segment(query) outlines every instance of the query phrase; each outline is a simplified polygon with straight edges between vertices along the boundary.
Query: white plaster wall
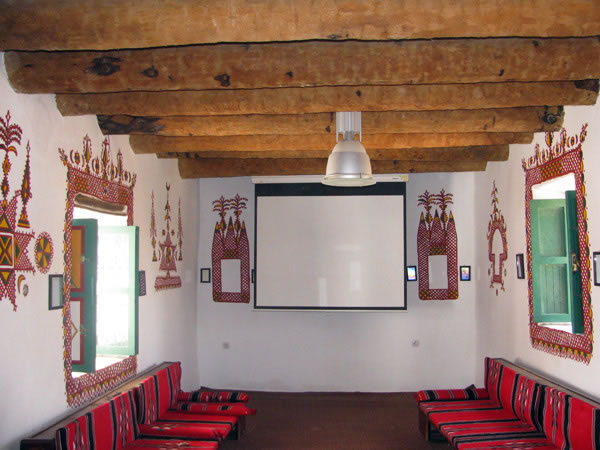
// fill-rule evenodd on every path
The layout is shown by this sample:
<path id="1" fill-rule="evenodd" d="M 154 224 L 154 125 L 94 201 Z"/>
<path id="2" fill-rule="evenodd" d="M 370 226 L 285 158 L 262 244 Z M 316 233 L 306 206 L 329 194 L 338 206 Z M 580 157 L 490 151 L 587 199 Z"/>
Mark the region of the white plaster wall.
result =
<path id="1" fill-rule="evenodd" d="M 157 159 L 152 156 L 137 156 L 132 153 L 126 136 L 115 136 L 110 139 L 113 158 L 119 148 L 123 151 L 125 168 L 137 174 L 137 182 L 134 192 L 134 223 L 140 227 L 140 269 L 147 272 L 148 295 L 140 298 L 140 353 L 137 366 L 140 370 L 165 360 L 183 360 L 184 386 L 196 386 L 197 370 L 194 333 L 195 319 L 196 228 L 197 204 L 195 182 L 181 182 L 175 163 Z M 38 272 L 25 275 L 29 291 L 27 297 L 17 294 L 17 312 L 7 298 L 0 299 L 0 358 L 2 365 L 0 381 L 0 448 L 18 448 L 19 440 L 40 430 L 68 412 L 66 401 L 63 362 L 62 316 L 60 310 L 48 311 L 48 276 Z M 31 147 L 31 185 L 33 195 L 27 206 L 31 228 L 37 235 L 44 230 L 51 235 L 54 245 L 54 255 L 50 273 L 63 273 L 63 228 L 66 192 L 66 170 L 59 158 L 58 148 L 81 150 L 84 134 L 90 135 L 95 156 L 100 153 L 102 138 L 94 116 L 63 118 L 56 109 L 53 95 L 24 95 L 14 93 L 8 84 L 3 61 L 0 65 L 0 116 L 4 118 L 9 109 L 13 122 L 23 129 L 21 145 L 17 146 L 18 156 L 11 153 L 10 198 L 21 185 L 27 140 Z M 157 223 L 160 227 L 166 194 L 165 182 L 171 182 L 171 206 L 176 226 L 178 197 L 181 197 L 184 240 L 184 262 L 177 267 L 184 282 L 182 289 L 155 292 L 152 284 L 158 272 L 157 263 L 151 263 L 150 224 L 151 190 L 155 191 Z M 34 240 L 28 248 L 32 261 Z"/>
<path id="2" fill-rule="evenodd" d="M 566 384 L 582 390 L 595 397 L 600 399 L 600 385 L 597 380 L 600 373 L 600 361 L 597 347 L 589 365 L 553 355 L 533 348 L 530 343 L 528 323 L 528 303 L 527 280 L 516 280 L 515 263 L 515 253 L 526 253 L 525 206 L 525 174 L 521 165 L 522 158 L 533 155 L 535 142 L 544 147 L 544 133 L 537 133 L 532 144 L 510 146 L 510 161 L 502 163 L 489 163 L 487 171 L 476 177 L 477 188 L 475 197 L 477 232 L 474 237 L 478 251 L 477 259 L 482 268 L 488 268 L 486 231 L 491 207 L 492 180 L 495 180 L 499 191 L 499 207 L 505 218 L 507 226 L 508 252 L 506 291 L 497 295 L 489 287 L 489 278 L 483 276 L 477 286 L 477 360 L 482 361 L 484 355 L 504 357 L 539 371 Z M 596 200 L 600 192 L 600 179 L 596 176 L 600 162 L 600 105 L 584 107 L 567 107 L 564 125 L 569 136 L 579 133 L 583 124 L 589 123 L 587 137 L 583 147 L 590 253 L 600 249 L 600 209 Z M 600 325 L 596 319 L 598 312 L 599 287 L 592 286 L 592 307 L 594 314 L 594 342 L 600 342 Z M 478 370 L 478 381 L 483 381 L 483 363 Z"/>
<path id="3" fill-rule="evenodd" d="M 227 304 L 212 302 L 212 284 L 198 284 L 197 314 L 199 375 L 202 384 L 210 386 L 279 391 L 408 391 L 436 387 L 463 387 L 472 383 L 475 371 L 475 282 L 460 282 L 460 300 L 443 302 L 423 302 L 417 298 L 417 283 L 408 283 L 408 312 L 325 312 L 253 311 L 251 304 Z M 459 265 L 473 265 L 475 256 L 472 200 L 474 193 L 474 174 L 468 173 L 452 175 L 411 175 L 407 187 L 407 264 L 416 265 L 416 232 L 420 213 L 417 209 L 417 196 L 427 190 L 437 193 L 442 187 L 455 195 L 452 210 L 456 219 L 459 243 Z M 204 179 L 199 182 L 199 267 L 211 267 L 211 250 L 214 228 L 219 216 L 212 209 L 212 201 L 220 197 L 231 198 L 237 193 L 249 199 L 248 209 L 243 215 L 250 236 L 251 256 L 253 261 L 254 211 L 254 189 L 249 178 Z"/>

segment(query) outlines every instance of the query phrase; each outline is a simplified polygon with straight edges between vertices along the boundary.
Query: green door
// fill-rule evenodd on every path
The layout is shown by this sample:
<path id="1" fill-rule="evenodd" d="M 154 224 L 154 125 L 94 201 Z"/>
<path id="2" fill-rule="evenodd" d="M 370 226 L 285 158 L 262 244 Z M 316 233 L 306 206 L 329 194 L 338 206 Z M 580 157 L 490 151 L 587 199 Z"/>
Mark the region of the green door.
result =
<path id="1" fill-rule="evenodd" d="M 534 306 L 534 321 L 548 323 L 557 322 L 572 323 L 574 332 L 579 329 L 581 321 L 581 286 L 579 264 L 575 195 L 575 191 L 566 191 L 566 199 L 536 200 L 531 200 L 530 206 L 531 222 L 532 256 L 532 271 Z"/>
<path id="2" fill-rule="evenodd" d="M 72 261 L 71 294 L 70 299 L 72 312 L 78 305 L 80 313 L 79 317 L 71 317 L 75 324 L 74 339 L 78 339 L 80 344 L 79 359 L 73 359 L 72 368 L 73 372 L 83 372 L 90 373 L 95 371 L 96 349 L 96 297 L 98 222 L 92 219 L 74 219 L 72 226 Z"/>

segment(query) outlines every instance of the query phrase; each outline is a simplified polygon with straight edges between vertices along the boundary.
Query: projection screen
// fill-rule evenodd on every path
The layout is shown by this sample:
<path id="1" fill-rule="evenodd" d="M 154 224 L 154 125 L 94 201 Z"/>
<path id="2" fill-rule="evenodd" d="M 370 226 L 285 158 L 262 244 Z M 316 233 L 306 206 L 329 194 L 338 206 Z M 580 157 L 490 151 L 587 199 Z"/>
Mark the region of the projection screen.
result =
<path id="1" fill-rule="evenodd" d="M 256 309 L 313 310 L 406 310 L 405 261 L 405 183 L 393 182 L 358 188 L 335 188 L 316 183 L 296 184 L 257 184 L 255 192 L 255 278 L 254 305 Z"/>

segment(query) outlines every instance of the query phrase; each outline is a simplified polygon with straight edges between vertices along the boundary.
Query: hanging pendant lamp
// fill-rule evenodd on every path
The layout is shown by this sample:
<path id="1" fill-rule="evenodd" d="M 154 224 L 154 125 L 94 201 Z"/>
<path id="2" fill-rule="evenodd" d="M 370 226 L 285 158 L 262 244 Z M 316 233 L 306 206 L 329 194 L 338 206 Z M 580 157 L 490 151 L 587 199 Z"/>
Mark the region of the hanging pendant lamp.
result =
<path id="1" fill-rule="evenodd" d="M 328 159 L 325 178 L 322 181 L 323 184 L 333 186 L 366 186 L 375 184 L 372 174 L 371 166 L 369 157 L 360 141 L 362 139 L 361 126 L 361 112 L 336 112 L 336 141 L 337 143 Z M 355 140 L 358 134 L 360 140 Z M 340 135 L 343 139 L 340 141 Z"/>

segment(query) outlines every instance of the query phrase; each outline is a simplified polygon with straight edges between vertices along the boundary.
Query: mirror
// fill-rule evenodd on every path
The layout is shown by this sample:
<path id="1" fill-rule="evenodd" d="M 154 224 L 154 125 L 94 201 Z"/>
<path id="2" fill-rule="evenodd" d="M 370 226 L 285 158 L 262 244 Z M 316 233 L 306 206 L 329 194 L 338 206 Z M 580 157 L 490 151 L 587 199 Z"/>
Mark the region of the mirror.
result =
<path id="1" fill-rule="evenodd" d="M 84 265 L 86 258 L 76 243 L 86 241 L 77 235 L 83 232 L 79 225 L 73 225 L 74 209 L 76 205 L 91 209 L 100 210 L 111 215 L 126 214 L 126 224 L 133 226 L 133 188 L 137 177 L 123 168 L 122 153 L 118 151 L 115 163 L 112 159 L 109 138 L 104 139 L 100 156 L 93 156 L 92 151 L 91 138 L 84 136 L 82 152 L 72 150 L 68 152 L 59 148 L 60 157 L 67 170 L 67 196 L 64 233 L 65 242 L 63 287 L 64 293 L 63 322 L 64 352 L 64 365 L 68 406 L 77 406 L 98 396 L 135 374 L 137 366 L 137 359 L 135 354 L 107 362 L 105 367 L 80 368 L 83 361 L 79 359 L 83 353 L 86 342 L 85 338 L 96 334 L 80 326 L 84 321 L 86 309 L 76 294 L 86 286 Z M 74 374 L 74 367 L 81 372 L 87 372 Z"/>
<path id="2" fill-rule="evenodd" d="M 528 289 L 529 293 L 530 336 L 534 347 L 580 361 L 589 362 L 592 352 L 592 327 L 591 316 L 589 242 L 587 231 L 584 182 L 581 145 L 585 139 L 587 125 L 584 125 L 580 134 L 568 137 L 564 129 L 560 132 L 556 143 L 553 133 L 546 133 L 546 147 L 542 149 L 537 144 L 534 156 L 523 162 L 526 178 L 526 212 Z"/>

